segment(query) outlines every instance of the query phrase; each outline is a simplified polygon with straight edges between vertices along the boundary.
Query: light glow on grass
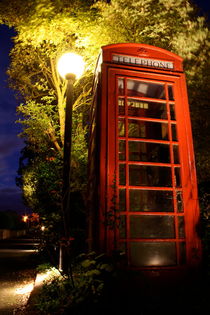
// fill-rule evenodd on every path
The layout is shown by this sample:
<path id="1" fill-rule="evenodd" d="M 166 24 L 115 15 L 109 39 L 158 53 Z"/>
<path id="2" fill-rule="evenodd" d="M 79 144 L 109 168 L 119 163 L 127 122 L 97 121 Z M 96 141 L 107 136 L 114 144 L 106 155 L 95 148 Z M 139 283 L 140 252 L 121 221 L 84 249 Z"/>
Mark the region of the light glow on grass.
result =
<path id="1" fill-rule="evenodd" d="M 32 283 L 29 283 L 23 286 L 17 288 L 15 291 L 16 294 L 20 294 L 23 295 L 29 293 L 33 290 L 34 284 L 35 283 L 30 282 Z"/>
<path id="2" fill-rule="evenodd" d="M 53 267 L 42 273 L 39 273 L 36 278 L 36 285 L 40 285 L 41 284 L 45 281 L 46 282 L 53 280 L 53 279 L 61 276 L 61 275 L 58 269 L 57 269 Z"/>

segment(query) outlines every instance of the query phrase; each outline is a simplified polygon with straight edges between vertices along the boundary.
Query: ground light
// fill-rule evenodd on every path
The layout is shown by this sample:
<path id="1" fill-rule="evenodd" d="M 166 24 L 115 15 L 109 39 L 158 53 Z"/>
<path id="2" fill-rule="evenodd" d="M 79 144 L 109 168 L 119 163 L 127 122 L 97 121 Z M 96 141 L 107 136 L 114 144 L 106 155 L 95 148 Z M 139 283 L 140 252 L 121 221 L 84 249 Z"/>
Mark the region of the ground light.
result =
<path id="1" fill-rule="evenodd" d="M 68 52 L 61 56 L 58 61 L 57 66 L 58 71 L 60 75 L 63 79 L 67 80 L 66 98 L 65 121 L 64 146 L 63 171 L 63 200 L 62 205 L 64 220 L 65 240 L 69 245 L 70 237 L 70 184 L 71 162 L 71 154 L 72 132 L 72 118 L 73 96 L 73 87 L 75 80 L 80 78 L 84 71 L 85 64 L 81 56 L 77 55 L 78 54 Z M 64 268 L 60 265 L 63 263 L 59 263 L 59 270 Z M 60 257 L 64 257 L 61 252 L 60 250 Z M 61 244 L 64 244 L 63 240 Z"/>

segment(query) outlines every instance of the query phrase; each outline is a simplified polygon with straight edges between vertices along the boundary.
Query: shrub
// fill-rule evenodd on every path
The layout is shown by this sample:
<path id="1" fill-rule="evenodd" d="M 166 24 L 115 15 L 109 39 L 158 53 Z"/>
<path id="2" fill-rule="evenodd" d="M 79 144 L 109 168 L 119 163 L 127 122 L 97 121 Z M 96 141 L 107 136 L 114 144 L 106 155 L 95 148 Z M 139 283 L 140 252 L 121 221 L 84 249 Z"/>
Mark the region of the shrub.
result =
<path id="1" fill-rule="evenodd" d="M 105 255 L 101 255 L 97 256 L 93 251 L 92 253 L 79 255 L 75 260 L 73 264 L 73 281 L 69 278 L 65 276 L 52 278 L 50 282 L 46 282 L 43 287 L 41 293 L 38 298 L 36 306 L 40 314 L 66 314 L 71 313 L 77 315 L 90 312 L 93 314 L 98 313 L 99 309 L 102 309 L 105 302 L 105 297 L 114 273 L 113 265 Z"/>

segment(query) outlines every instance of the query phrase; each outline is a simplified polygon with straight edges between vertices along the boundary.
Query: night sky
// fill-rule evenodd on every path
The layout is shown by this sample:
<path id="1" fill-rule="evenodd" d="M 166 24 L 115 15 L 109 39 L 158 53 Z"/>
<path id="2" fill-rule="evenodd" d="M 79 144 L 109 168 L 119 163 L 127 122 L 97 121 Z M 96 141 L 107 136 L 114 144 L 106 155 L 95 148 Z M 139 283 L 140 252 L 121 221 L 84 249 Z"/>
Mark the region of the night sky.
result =
<path id="1" fill-rule="evenodd" d="M 6 70 L 9 64 L 9 52 L 12 47 L 12 42 L 11 37 L 14 36 L 14 32 L 5 26 L 0 26 L 0 210 L 15 210 L 19 212 L 24 212 L 25 208 L 22 202 L 21 195 L 21 190 L 16 186 L 15 179 L 17 174 L 20 152 L 24 145 L 23 140 L 16 136 L 22 131 L 20 125 L 14 122 L 17 118 L 16 111 L 17 102 L 14 95 L 14 92 L 8 88 Z"/>
<path id="2" fill-rule="evenodd" d="M 21 130 L 20 125 L 14 122 L 17 118 L 16 113 L 16 107 L 18 103 L 14 96 L 14 92 L 9 89 L 7 81 L 6 70 L 9 64 L 9 52 L 12 47 L 12 36 L 14 36 L 14 32 L 5 26 L 0 26 L 0 211 L 5 210 L 15 210 L 21 213 L 25 213 L 26 209 L 22 202 L 20 189 L 16 186 L 15 179 L 17 175 L 18 166 L 20 154 L 20 150 L 24 147 L 23 139 L 17 137 Z M 194 1 L 202 10 L 202 12 L 208 14 L 210 9 L 210 5 L 209 0 Z"/>

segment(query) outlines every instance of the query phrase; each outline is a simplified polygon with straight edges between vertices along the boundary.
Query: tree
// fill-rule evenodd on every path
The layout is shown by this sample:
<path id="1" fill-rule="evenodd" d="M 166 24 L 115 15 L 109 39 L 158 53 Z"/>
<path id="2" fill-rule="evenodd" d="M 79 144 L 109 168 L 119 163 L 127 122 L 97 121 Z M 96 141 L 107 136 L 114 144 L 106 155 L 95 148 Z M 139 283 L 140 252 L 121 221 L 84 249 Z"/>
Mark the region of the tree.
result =
<path id="1" fill-rule="evenodd" d="M 210 123 L 208 118 L 210 114 L 208 85 L 210 80 L 210 64 L 209 60 L 210 52 L 210 33 L 204 17 L 197 16 L 197 10 L 189 1 L 181 0 L 176 1 L 172 0 L 169 1 L 163 0 L 156 1 L 152 0 L 128 1 L 120 0 L 112 0 L 110 5 L 102 1 L 98 1 L 95 6 L 97 7 L 100 13 L 99 20 L 95 29 L 91 33 L 91 43 L 96 37 L 96 41 L 101 34 L 107 38 L 109 43 L 126 42 L 136 42 L 154 45 L 171 51 L 179 55 L 184 58 L 184 67 L 187 78 L 188 89 L 192 122 L 198 178 L 199 182 L 207 181 L 210 177 L 210 152 L 206 143 L 210 142 Z"/>
<path id="2" fill-rule="evenodd" d="M 66 84 L 59 76 L 56 69 L 56 62 L 59 55 L 69 49 L 78 52 L 84 56 L 87 65 L 85 74 L 81 80 L 75 84 L 73 147 L 73 186 L 76 191 L 83 191 L 85 179 L 87 152 L 86 137 L 86 129 L 89 106 L 91 101 L 91 83 L 96 60 L 101 46 L 112 43 L 125 42 L 133 42 L 144 43 L 158 46 L 176 53 L 183 57 L 187 78 L 192 116 L 199 182 L 206 181 L 210 174 L 210 153 L 205 142 L 209 134 L 209 109 L 208 105 L 209 95 L 207 88 L 209 80 L 209 63 L 210 49 L 209 30 L 203 17 L 198 16 L 195 7 L 188 0 L 115 0 L 109 1 L 69 0 L 14 0 L 9 2 L 4 0 L 0 4 L 0 22 L 14 28 L 16 35 L 14 39 L 14 47 L 11 52 L 11 63 L 8 72 L 10 84 L 16 91 L 22 104 L 18 106 L 18 111 L 23 128 L 22 136 L 27 140 L 27 150 L 30 149 L 33 155 L 28 161 L 27 166 L 21 168 L 21 184 L 25 198 L 34 210 L 49 213 L 47 209 L 48 200 L 57 211 L 58 199 L 51 198 L 49 190 L 40 188 L 42 183 L 46 183 L 45 187 L 51 187 L 52 182 L 60 183 L 64 127 L 65 94 Z M 60 192 L 60 188 L 56 187 L 56 191 Z M 206 128 L 200 128 L 201 124 Z"/>
<path id="3" fill-rule="evenodd" d="M 53 242 L 57 242 L 60 236 L 54 232 L 62 233 L 61 216 L 62 166 L 64 134 L 65 100 L 66 82 L 61 79 L 56 70 L 56 62 L 58 55 L 65 51 L 67 46 L 74 47 L 74 36 L 67 34 L 73 15 L 73 11 L 79 1 L 73 1 L 70 8 L 66 5 L 68 1 L 62 2 L 63 8 L 61 8 L 61 1 L 52 2 L 48 1 L 11 1 L 8 7 L 5 0 L 0 5 L 1 16 L 6 24 L 14 28 L 17 34 L 14 39 L 15 44 L 11 54 L 11 63 L 8 72 L 11 86 L 16 90 L 21 103 L 17 109 L 23 129 L 21 136 L 26 139 L 26 146 L 22 153 L 17 183 L 22 188 L 24 201 L 34 211 L 39 212 L 42 222 L 46 227 L 45 232 Z M 78 207 L 78 203 L 75 199 L 74 195 L 82 199 L 84 192 L 86 177 L 87 147 L 85 139 L 87 129 L 83 123 L 86 113 L 85 108 L 90 100 L 86 95 L 90 91 L 91 84 L 87 74 L 83 79 L 81 83 L 77 83 L 76 91 L 74 109 L 73 120 L 72 174 L 72 200 Z M 55 35 L 55 29 L 61 28 L 60 37 Z M 45 28 L 36 29 L 41 20 Z M 81 216 L 81 205 L 77 212 L 76 219 Z M 54 19 L 54 24 L 49 20 L 50 16 Z M 43 30 L 47 33 L 42 37 Z M 66 22 L 65 16 L 69 16 Z M 54 41 L 48 39 L 54 37 Z"/>

